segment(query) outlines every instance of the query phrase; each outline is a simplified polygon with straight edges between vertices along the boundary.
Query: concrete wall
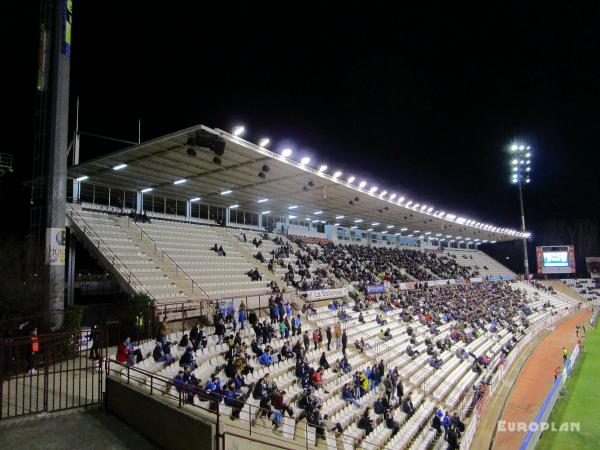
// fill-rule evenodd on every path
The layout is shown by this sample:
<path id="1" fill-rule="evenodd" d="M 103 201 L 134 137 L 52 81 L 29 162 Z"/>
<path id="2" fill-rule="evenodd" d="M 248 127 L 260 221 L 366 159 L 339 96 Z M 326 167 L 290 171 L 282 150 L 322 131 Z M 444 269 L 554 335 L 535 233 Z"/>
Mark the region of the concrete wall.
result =
<path id="1" fill-rule="evenodd" d="M 151 396 L 143 392 L 112 377 L 106 377 L 106 385 L 105 404 L 108 411 L 117 416 L 129 425 L 163 448 L 170 450 L 188 450 L 192 448 L 215 449 L 214 425 L 203 421 L 198 417 L 161 400 L 159 396 Z"/>

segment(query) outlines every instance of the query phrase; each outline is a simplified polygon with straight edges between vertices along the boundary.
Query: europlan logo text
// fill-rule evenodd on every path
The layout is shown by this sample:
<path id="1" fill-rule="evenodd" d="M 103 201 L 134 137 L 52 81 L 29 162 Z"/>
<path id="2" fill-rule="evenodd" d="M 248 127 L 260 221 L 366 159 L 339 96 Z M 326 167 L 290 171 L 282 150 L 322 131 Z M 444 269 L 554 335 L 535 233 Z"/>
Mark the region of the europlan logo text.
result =
<path id="1" fill-rule="evenodd" d="M 543 431 L 558 432 L 580 432 L 580 422 L 565 422 L 561 423 L 547 422 L 517 422 L 500 420 L 498 423 L 497 432 L 535 432 L 539 430 Z"/>

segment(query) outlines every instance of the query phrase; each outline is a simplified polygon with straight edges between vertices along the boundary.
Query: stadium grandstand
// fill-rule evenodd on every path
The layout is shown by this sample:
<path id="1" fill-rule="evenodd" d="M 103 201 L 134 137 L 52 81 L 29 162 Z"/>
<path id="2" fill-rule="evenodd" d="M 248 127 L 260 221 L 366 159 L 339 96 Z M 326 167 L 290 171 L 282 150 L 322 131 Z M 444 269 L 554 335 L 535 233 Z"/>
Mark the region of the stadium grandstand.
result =
<path id="1" fill-rule="evenodd" d="M 289 149 L 277 154 L 225 131 L 197 126 L 70 167 L 71 188 L 66 221 L 78 238 L 129 293 L 146 295 L 156 306 L 161 319 L 156 338 L 136 343 L 122 342 L 107 355 L 108 379 L 117 379 L 141 393 L 180 407 L 211 426 L 211 440 L 217 447 L 229 439 L 249 448 L 257 442 L 283 448 L 371 449 L 444 448 L 456 439 L 468 445 L 475 428 L 473 409 L 515 351 L 550 324 L 581 307 L 581 301 L 545 285 L 524 280 L 478 249 L 479 244 L 523 238 L 523 233 L 467 218 L 406 198 L 401 194 L 301 158 L 299 163 Z"/>

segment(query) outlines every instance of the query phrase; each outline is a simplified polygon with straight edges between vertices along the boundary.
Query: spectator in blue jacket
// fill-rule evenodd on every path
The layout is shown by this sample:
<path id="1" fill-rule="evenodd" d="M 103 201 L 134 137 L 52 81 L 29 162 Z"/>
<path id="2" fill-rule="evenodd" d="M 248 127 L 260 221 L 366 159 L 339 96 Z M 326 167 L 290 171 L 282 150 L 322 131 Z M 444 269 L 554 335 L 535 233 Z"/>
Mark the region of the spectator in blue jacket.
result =
<path id="1" fill-rule="evenodd" d="M 353 388 L 350 384 L 346 384 L 343 388 L 342 393 L 342 399 L 349 403 L 353 404 L 355 407 L 359 408 L 361 407 L 361 403 L 356 400 Z"/>
<path id="2" fill-rule="evenodd" d="M 269 348 L 267 348 L 263 353 L 258 359 L 258 360 L 261 365 L 269 366 L 271 363 L 271 356 L 269 350 Z"/>
<path id="3" fill-rule="evenodd" d="M 194 358 L 194 354 L 192 348 L 187 348 L 186 352 L 184 354 L 180 359 L 180 366 L 183 367 L 190 367 L 191 370 L 194 370 L 197 366 Z"/>

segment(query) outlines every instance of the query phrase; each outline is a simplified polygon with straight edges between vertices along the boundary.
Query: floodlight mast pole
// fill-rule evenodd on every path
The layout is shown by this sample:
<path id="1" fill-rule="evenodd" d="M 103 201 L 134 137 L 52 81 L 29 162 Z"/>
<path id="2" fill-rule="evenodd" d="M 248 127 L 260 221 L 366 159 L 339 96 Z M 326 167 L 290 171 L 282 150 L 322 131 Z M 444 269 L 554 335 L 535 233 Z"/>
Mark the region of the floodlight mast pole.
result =
<path id="1" fill-rule="evenodd" d="M 526 231 L 525 224 L 524 208 L 523 201 L 522 184 L 521 177 L 519 177 L 518 185 L 519 191 L 520 210 L 521 218 L 521 231 L 523 235 L 523 240 L 522 238 L 523 246 L 524 270 L 525 277 L 528 278 L 529 274 L 529 268 L 527 250 L 527 239 L 525 236 Z"/>

